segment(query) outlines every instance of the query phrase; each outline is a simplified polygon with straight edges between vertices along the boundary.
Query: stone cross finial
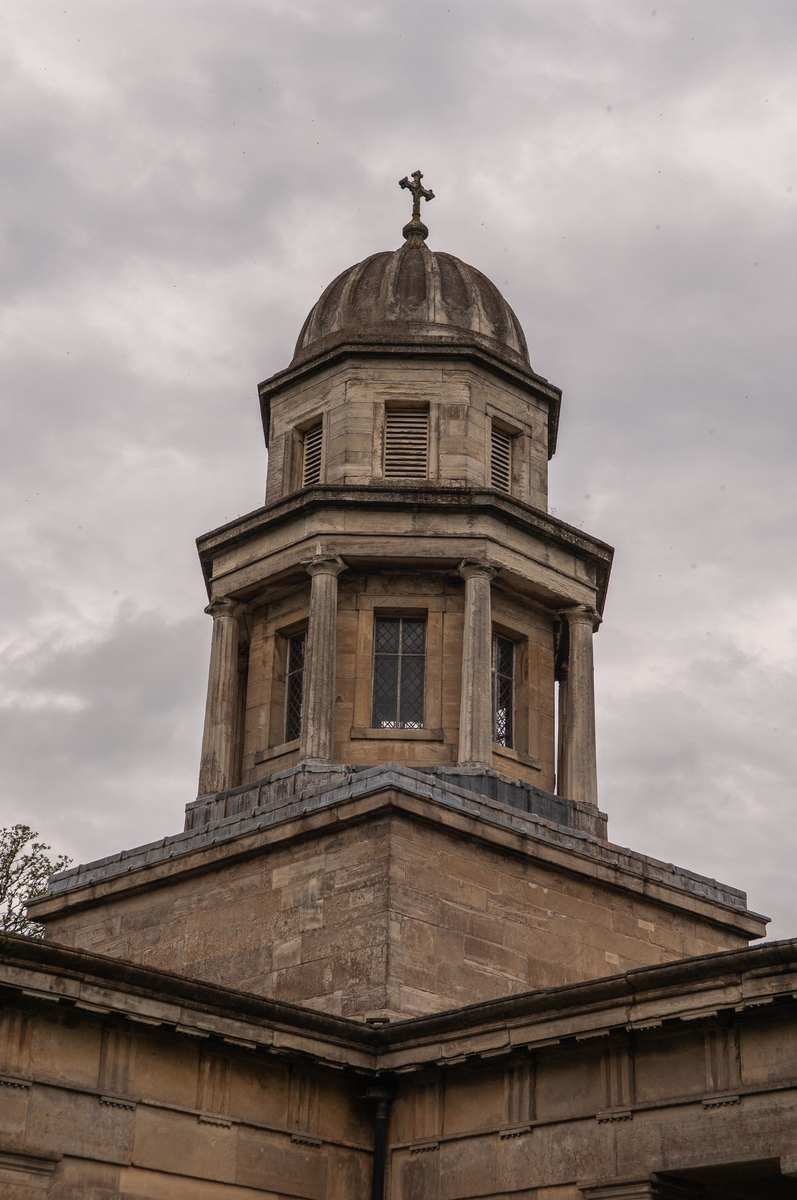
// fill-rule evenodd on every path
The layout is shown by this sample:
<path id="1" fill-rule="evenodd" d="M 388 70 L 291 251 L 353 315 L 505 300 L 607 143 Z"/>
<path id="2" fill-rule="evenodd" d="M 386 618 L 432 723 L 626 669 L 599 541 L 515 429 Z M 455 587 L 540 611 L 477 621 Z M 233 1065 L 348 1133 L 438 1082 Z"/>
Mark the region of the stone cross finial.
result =
<path id="1" fill-rule="evenodd" d="M 410 191 L 413 197 L 412 219 L 402 230 L 405 239 L 424 240 L 428 237 L 428 229 L 420 218 L 420 202 L 423 197 L 427 202 L 434 199 L 434 192 L 423 187 L 421 181 L 423 177 L 422 172 L 416 171 L 412 173 L 411 178 L 406 176 L 399 182 L 399 186 Z"/>

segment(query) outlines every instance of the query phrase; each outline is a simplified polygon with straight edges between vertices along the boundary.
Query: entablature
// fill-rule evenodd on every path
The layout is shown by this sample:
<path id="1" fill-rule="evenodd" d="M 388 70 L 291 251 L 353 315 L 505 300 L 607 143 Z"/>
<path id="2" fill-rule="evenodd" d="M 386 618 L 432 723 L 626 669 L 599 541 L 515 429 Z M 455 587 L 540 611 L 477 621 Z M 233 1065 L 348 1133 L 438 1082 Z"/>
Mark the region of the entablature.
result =
<path id="1" fill-rule="evenodd" d="M 135 1026 L 166 1029 L 192 1037 L 219 1036 L 232 1047 L 290 1056 L 337 1068 L 348 1067 L 360 1074 L 398 1073 L 507 1055 L 624 1032 L 674 1027 L 674 1023 L 716 1019 L 718 1013 L 742 1013 L 797 1000 L 797 939 L 788 939 L 625 972 L 617 975 L 556 988 L 534 991 L 377 1026 L 119 960 L 108 956 L 0 932 L 0 986 L 7 1004 L 15 992 L 20 1002 L 77 1008 L 84 1019 L 128 1018 Z"/>
<path id="2" fill-rule="evenodd" d="M 382 569 L 456 568 L 463 558 L 480 557 L 490 561 L 511 585 L 532 593 L 547 607 L 589 603 L 602 613 L 613 555 L 613 548 L 552 516 L 489 489 L 437 488 L 404 485 L 400 487 L 314 486 L 277 501 L 201 537 L 196 541 L 210 596 L 247 593 L 268 579 L 276 584 L 301 568 L 303 562 L 317 553 L 340 555 L 352 567 Z"/>

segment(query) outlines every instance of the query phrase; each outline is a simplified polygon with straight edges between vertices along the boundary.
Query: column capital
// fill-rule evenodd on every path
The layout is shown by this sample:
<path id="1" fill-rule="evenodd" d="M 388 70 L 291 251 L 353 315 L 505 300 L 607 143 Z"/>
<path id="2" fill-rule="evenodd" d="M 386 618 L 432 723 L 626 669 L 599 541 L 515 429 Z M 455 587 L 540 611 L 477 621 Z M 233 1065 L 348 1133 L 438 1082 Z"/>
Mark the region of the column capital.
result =
<path id="1" fill-rule="evenodd" d="M 231 617 L 239 615 L 243 608 L 240 602 L 231 597 L 218 597 L 210 602 L 204 610 L 205 613 L 214 617 L 230 616 Z"/>
<path id="2" fill-rule="evenodd" d="M 602 618 L 595 608 L 589 605 L 576 605 L 571 607 L 558 610 L 560 615 L 566 617 L 569 623 L 574 623 L 589 624 L 594 632 L 596 631 L 602 622 Z"/>
<path id="3" fill-rule="evenodd" d="M 302 563 L 308 573 L 312 577 L 318 575 L 330 575 L 336 577 L 343 571 L 347 569 L 348 565 L 338 556 L 315 555 L 312 559 L 306 560 Z"/>
<path id="4" fill-rule="evenodd" d="M 489 564 L 485 560 L 471 559 L 464 559 L 459 565 L 457 569 L 459 575 L 465 580 L 476 577 L 485 577 L 491 581 L 498 572 L 498 568 Z"/>

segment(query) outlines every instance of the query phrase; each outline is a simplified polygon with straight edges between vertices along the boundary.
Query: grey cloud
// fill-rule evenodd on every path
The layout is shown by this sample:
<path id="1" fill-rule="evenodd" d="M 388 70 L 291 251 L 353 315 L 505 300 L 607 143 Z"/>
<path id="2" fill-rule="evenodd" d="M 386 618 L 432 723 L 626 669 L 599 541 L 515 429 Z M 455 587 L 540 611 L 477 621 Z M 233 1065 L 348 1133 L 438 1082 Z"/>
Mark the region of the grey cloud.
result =
<path id="1" fill-rule="evenodd" d="M 794 738 L 782 714 L 795 709 L 795 646 L 793 318 L 796 204 L 793 123 L 797 15 L 786 0 L 620 3 L 509 0 L 505 3 L 225 3 L 25 5 L 7 6 L 0 193 L 4 404 L 0 464 L 3 671 L 0 694 L 6 739 L 2 820 L 29 819 L 79 859 L 173 830 L 194 786 L 209 632 L 193 537 L 261 503 L 264 465 L 254 385 L 287 363 L 305 314 L 331 277 L 372 251 L 397 245 L 407 206 L 395 180 L 420 165 L 438 196 L 427 212 L 433 243 L 475 263 L 498 283 L 526 327 L 535 368 L 565 388 L 560 447 L 552 466 L 552 502 L 559 514 L 618 546 L 617 561 L 598 647 L 602 799 L 614 838 L 740 884 L 791 933 L 795 914 L 787 879 L 794 853 Z M 80 708 L 31 707 L 47 691 L 79 697 Z"/>
<path id="2" fill-rule="evenodd" d="M 121 611 L 111 627 L 88 644 L 63 646 L 53 639 L 23 657 L 5 652 L 4 689 L 17 702 L 0 708 L 0 744 L 2 748 L 2 804 L 6 822 L 22 817 L 44 829 L 71 856 L 84 860 L 105 852 L 111 844 L 121 845 L 161 837 L 163 821 L 180 828 L 183 796 L 195 786 L 195 762 L 199 749 L 207 655 L 206 629 L 203 615 L 168 624 L 155 614 Z"/>

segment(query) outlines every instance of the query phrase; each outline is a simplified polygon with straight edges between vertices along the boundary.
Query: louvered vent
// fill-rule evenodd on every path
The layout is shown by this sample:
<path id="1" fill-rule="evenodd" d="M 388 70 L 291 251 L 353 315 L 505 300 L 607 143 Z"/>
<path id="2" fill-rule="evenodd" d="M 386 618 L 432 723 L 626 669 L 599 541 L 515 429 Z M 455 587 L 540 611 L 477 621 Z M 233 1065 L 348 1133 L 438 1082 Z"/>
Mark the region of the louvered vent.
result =
<path id="1" fill-rule="evenodd" d="M 418 409 L 387 409 L 385 427 L 385 448 L 384 473 L 386 478 L 426 478 L 428 473 L 428 410 Z"/>
<path id="2" fill-rule="evenodd" d="M 492 487 L 507 493 L 511 492 L 511 461 L 512 435 L 493 425 L 492 430 L 491 459 L 491 481 Z"/>
<path id="3" fill-rule="evenodd" d="M 302 486 L 305 487 L 319 482 L 321 475 L 322 435 L 323 424 L 319 423 L 306 431 L 303 440 L 303 455 Z"/>

